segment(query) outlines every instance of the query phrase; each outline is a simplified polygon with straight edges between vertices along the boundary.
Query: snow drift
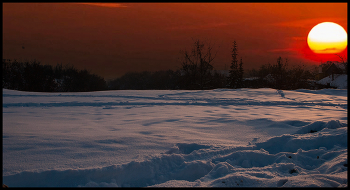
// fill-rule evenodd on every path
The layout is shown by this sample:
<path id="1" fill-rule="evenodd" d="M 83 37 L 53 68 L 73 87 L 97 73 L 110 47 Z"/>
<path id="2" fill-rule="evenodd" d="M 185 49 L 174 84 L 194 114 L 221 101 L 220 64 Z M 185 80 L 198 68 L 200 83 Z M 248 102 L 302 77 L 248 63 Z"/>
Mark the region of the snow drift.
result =
<path id="1" fill-rule="evenodd" d="M 319 84 L 325 85 L 329 84 L 330 86 L 335 87 L 339 89 L 347 89 L 347 79 L 349 77 L 345 74 L 334 74 L 333 78 L 332 79 L 332 75 L 326 77 L 316 82 Z"/>
<path id="2" fill-rule="evenodd" d="M 272 89 L 244 89 L 234 90 L 222 89 L 203 91 L 115 91 L 80 93 L 44 93 L 22 92 L 3 89 L 3 183 L 11 187 L 197 187 L 347 187 L 347 90 L 338 89 L 279 91 Z"/>

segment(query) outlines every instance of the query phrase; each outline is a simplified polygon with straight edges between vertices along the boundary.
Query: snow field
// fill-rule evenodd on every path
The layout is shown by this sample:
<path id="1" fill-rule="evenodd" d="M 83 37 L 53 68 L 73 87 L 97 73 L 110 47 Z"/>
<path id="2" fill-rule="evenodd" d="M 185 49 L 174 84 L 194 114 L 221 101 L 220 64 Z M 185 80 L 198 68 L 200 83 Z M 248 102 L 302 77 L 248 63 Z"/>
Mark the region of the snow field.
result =
<path id="1" fill-rule="evenodd" d="M 3 89 L 3 183 L 11 187 L 142 187 L 150 186 L 161 187 L 338 187 L 347 186 L 347 90 L 330 89 L 318 90 L 277 91 L 273 89 L 246 89 L 236 90 L 222 89 L 203 91 L 116 91 L 77 93 L 44 93 L 22 92 Z"/>

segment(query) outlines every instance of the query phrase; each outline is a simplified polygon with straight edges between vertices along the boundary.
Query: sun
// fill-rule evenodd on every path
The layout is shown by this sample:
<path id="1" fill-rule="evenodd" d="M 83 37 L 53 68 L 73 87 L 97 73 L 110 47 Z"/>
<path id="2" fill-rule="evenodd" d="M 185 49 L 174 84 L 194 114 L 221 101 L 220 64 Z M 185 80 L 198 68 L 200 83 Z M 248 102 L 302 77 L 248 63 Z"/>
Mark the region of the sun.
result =
<path id="1" fill-rule="evenodd" d="M 310 31 L 308 35 L 307 40 L 308 45 L 313 52 L 317 54 L 333 54 L 341 52 L 347 47 L 347 33 L 342 26 L 332 22 L 322 22 L 313 27 Z"/>

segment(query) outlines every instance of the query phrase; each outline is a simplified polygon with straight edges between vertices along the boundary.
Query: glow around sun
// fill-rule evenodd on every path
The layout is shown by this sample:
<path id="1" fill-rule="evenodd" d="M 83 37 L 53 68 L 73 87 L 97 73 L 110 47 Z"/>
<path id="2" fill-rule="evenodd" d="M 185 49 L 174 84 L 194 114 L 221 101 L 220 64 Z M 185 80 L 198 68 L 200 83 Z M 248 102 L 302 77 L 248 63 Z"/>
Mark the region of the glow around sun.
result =
<path id="1" fill-rule="evenodd" d="M 347 46 L 347 33 L 342 26 L 332 22 L 323 22 L 318 24 L 312 28 L 308 35 L 307 40 L 308 45 L 313 52 L 320 54 L 332 54 L 342 52 Z"/>

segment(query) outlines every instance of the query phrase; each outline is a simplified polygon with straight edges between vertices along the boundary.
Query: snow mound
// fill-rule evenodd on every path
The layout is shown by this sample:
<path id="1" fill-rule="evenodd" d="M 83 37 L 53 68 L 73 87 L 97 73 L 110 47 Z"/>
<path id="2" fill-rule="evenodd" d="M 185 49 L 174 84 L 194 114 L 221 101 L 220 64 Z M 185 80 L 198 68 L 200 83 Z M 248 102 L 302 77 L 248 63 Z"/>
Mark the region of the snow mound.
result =
<path id="1" fill-rule="evenodd" d="M 271 138 L 264 142 L 249 146 L 226 148 L 203 145 L 195 143 L 178 143 L 164 153 L 139 162 L 133 161 L 127 164 L 99 168 L 78 170 L 55 170 L 39 172 L 22 172 L 18 174 L 2 177 L 8 186 L 17 187 L 119 187 L 143 187 L 147 186 L 160 187 L 224 187 L 228 186 L 243 187 L 293 187 L 297 186 L 316 187 L 332 187 L 347 186 L 347 126 L 336 121 L 315 122 L 302 127 L 294 134 L 286 134 Z M 320 130 L 309 134 L 309 129 Z"/>
<path id="2" fill-rule="evenodd" d="M 325 85 L 330 84 L 330 86 L 335 87 L 339 89 L 347 89 L 347 75 L 345 74 L 335 74 L 334 76 L 334 80 L 332 80 L 332 76 L 331 75 L 322 79 L 316 82 L 319 84 L 321 84 Z"/>
<path id="3" fill-rule="evenodd" d="M 338 123 L 334 121 L 330 121 L 324 125 L 320 124 L 322 122 L 316 122 L 306 126 L 297 132 L 297 134 L 292 135 L 287 134 L 276 137 L 270 139 L 265 142 L 260 143 L 256 143 L 257 148 L 262 148 L 269 152 L 274 154 L 282 151 L 287 152 L 297 152 L 300 148 L 304 150 L 309 150 L 316 149 L 320 147 L 324 147 L 330 149 L 335 145 L 335 141 L 337 146 L 347 147 L 347 128 L 345 127 L 340 128 L 334 131 L 329 129 L 334 129 L 334 123 L 338 128 Z M 319 132 L 317 133 L 307 132 L 311 125 L 313 129 L 324 129 Z M 298 134 L 301 131 L 305 131 L 308 133 L 304 134 L 305 133 Z M 328 135 L 330 131 L 333 135 Z"/>
<path id="4" fill-rule="evenodd" d="M 165 153 L 169 154 L 176 153 L 189 154 L 194 151 L 197 150 L 206 148 L 210 148 L 210 146 L 195 144 L 197 143 L 186 144 L 188 143 L 177 143 L 176 146 L 173 147 Z"/>
<path id="5" fill-rule="evenodd" d="M 320 131 L 323 129 L 334 129 L 338 128 L 343 127 L 343 124 L 342 124 L 338 121 L 333 120 L 327 123 L 320 121 L 315 122 L 310 124 L 303 127 L 294 133 L 297 134 L 301 134 L 312 133 Z"/>

